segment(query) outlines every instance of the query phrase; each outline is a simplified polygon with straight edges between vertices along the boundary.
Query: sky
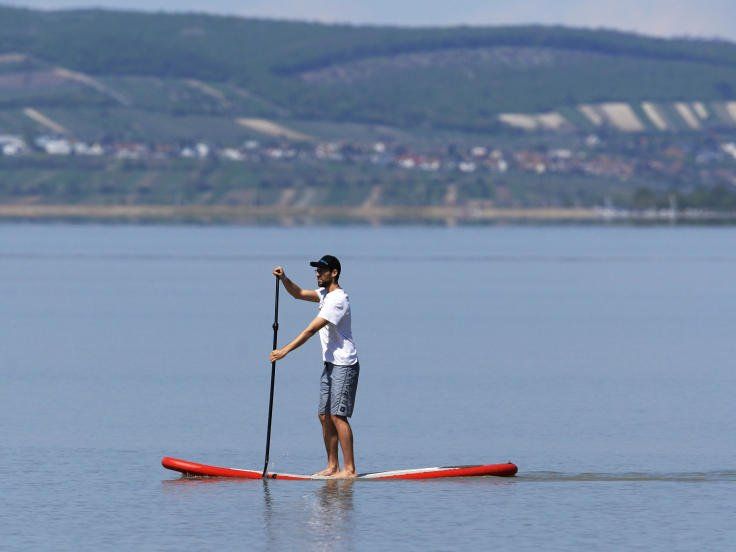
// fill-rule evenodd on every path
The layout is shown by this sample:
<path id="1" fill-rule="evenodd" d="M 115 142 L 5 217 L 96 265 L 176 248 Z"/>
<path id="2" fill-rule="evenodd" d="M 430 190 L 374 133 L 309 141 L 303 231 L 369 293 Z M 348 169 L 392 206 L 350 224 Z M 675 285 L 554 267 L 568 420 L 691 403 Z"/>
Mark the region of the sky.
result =
<path id="1" fill-rule="evenodd" d="M 685 36 L 736 40 L 736 0 L 469 0 L 210 0 L 206 1 L 188 0 L 0 0 L 1 3 L 38 8 L 51 9 L 92 6 L 138 10 L 193 11 L 235 15 L 328 22 L 340 22 L 418 26 L 521 24 L 531 23 L 554 24 L 582 27 L 606 27 L 659 36 Z"/>

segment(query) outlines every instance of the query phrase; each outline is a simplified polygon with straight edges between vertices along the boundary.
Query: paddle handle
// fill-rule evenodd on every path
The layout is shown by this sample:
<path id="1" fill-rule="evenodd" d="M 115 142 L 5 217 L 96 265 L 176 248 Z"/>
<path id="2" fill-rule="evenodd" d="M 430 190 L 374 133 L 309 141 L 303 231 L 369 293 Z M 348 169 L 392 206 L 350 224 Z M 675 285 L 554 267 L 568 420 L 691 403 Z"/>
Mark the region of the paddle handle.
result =
<path id="1" fill-rule="evenodd" d="M 274 394 L 276 361 L 271 362 L 271 372 L 270 391 L 267 433 L 265 457 L 262 477 L 266 479 L 269 460 L 271 433 Z M 275 301 L 273 331 L 273 350 L 277 349 L 278 321 L 279 293 L 280 286 L 279 277 L 276 278 Z"/>

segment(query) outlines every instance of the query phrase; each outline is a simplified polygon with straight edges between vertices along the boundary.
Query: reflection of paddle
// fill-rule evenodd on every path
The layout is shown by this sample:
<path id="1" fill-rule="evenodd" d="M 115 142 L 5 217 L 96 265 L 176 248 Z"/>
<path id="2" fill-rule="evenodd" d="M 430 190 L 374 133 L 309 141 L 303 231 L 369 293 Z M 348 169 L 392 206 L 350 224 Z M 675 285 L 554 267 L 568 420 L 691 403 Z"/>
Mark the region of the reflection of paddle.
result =
<path id="1" fill-rule="evenodd" d="M 262 476 L 264 478 L 266 477 L 269 459 L 273 404 L 274 393 L 275 373 L 276 362 L 274 360 L 271 364 L 271 372 L 270 393 L 267 434 L 265 458 Z M 279 278 L 276 276 L 275 305 L 274 322 L 272 326 L 273 330 L 273 345 L 272 350 L 277 349 L 278 317 L 279 293 Z"/>

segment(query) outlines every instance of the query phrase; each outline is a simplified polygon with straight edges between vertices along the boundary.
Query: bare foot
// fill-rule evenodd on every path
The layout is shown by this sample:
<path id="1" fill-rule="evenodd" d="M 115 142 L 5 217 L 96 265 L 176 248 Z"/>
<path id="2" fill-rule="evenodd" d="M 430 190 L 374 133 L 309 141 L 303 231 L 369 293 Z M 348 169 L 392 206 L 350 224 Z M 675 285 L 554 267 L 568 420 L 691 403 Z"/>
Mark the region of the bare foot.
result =
<path id="1" fill-rule="evenodd" d="M 318 477 L 330 477 L 334 475 L 339 472 L 339 466 L 333 467 L 328 466 L 328 467 L 318 472 L 313 474 L 313 476 Z"/>
<path id="2" fill-rule="evenodd" d="M 337 472 L 330 476 L 330 478 L 335 479 L 352 479 L 357 477 L 357 473 L 353 470 L 349 471 L 350 470 L 342 470 Z"/>

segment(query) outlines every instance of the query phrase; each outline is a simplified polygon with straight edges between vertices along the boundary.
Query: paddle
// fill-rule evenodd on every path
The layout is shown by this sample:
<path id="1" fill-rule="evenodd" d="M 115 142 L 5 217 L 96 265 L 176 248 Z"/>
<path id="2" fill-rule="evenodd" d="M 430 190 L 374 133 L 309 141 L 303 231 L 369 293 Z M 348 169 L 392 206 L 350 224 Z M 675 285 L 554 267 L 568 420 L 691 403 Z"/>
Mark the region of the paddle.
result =
<path id="1" fill-rule="evenodd" d="M 270 394 L 268 418 L 268 422 L 266 448 L 264 466 L 262 474 L 262 478 L 266 478 L 267 471 L 269 460 L 270 445 L 272 418 L 274 393 L 275 373 L 276 362 L 274 360 L 271 364 L 271 371 Z M 275 304 L 274 321 L 272 326 L 273 330 L 273 350 L 277 349 L 278 317 L 279 293 L 279 278 L 276 276 Z"/>

